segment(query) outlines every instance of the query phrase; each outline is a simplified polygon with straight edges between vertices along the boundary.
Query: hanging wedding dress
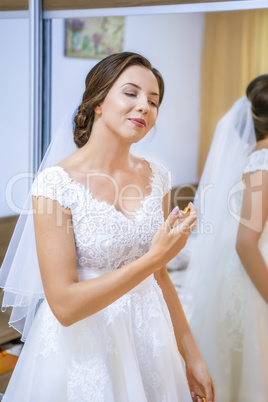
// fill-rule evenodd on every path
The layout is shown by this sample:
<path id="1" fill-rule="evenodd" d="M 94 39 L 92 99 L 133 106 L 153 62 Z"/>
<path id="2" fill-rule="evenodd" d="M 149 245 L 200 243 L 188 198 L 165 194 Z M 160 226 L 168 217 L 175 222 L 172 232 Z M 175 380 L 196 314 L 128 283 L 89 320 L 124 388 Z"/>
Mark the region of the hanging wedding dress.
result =
<path id="1" fill-rule="evenodd" d="M 40 296 L 41 303 L 28 334 L 26 342 L 4 397 L 3 402 L 67 402 L 71 401 L 112 402 L 191 402 L 191 398 L 185 373 L 184 364 L 178 351 L 169 312 L 161 290 L 152 275 L 115 302 L 97 313 L 68 327 L 63 327 L 54 316 L 44 296 Z M 42 171 L 35 180 L 32 189 L 32 196 L 43 196 L 57 201 L 72 212 L 72 225 L 75 237 L 77 269 L 78 276 L 80 281 L 98 277 L 121 267 L 148 252 L 152 238 L 159 225 L 163 223 L 162 199 L 169 189 L 168 171 L 157 164 L 149 163 L 152 171 L 151 186 L 151 193 L 144 199 L 141 207 L 135 213 L 132 219 L 127 218 L 113 206 L 103 201 L 99 201 L 92 196 L 90 189 L 72 179 L 64 169 L 58 166 L 49 167 Z"/>
<path id="2" fill-rule="evenodd" d="M 268 148 L 252 152 L 255 145 L 254 130 L 251 114 L 251 103 L 245 98 L 241 98 L 218 124 L 205 168 L 200 183 L 196 199 L 202 225 L 192 242 L 190 238 L 191 260 L 184 286 L 183 303 L 194 335 L 214 382 L 217 402 L 268 402 L 268 307 L 252 283 L 242 265 L 235 249 L 243 192 L 242 173 L 268 171 Z M 258 243 L 268 270 L 268 223 L 267 220 Z"/>

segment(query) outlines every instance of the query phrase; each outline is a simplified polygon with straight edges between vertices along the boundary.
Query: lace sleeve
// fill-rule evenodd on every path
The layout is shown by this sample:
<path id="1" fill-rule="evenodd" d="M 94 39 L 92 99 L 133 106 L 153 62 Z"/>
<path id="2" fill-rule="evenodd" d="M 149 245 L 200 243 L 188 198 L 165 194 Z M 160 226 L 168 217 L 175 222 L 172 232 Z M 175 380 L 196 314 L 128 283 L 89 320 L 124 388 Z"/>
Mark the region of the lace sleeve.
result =
<path id="1" fill-rule="evenodd" d="M 59 202 L 59 204 L 66 208 L 70 208 L 71 206 L 70 197 L 68 197 L 68 186 L 70 179 L 63 170 L 57 167 L 52 167 L 46 169 L 40 173 L 38 175 L 35 179 L 32 186 L 31 194 L 36 197 L 43 196 Z"/>
<path id="2" fill-rule="evenodd" d="M 256 171 L 260 170 L 264 170 L 268 171 L 268 149 L 264 149 L 258 150 L 254 152 L 249 156 L 245 167 L 243 171 L 243 173 L 255 172 Z"/>
<path id="3" fill-rule="evenodd" d="M 171 172 L 161 165 L 156 165 L 157 175 L 157 181 L 162 191 L 162 197 L 163 197 L 170 191 L 172 187 L 171 176 Z"/>

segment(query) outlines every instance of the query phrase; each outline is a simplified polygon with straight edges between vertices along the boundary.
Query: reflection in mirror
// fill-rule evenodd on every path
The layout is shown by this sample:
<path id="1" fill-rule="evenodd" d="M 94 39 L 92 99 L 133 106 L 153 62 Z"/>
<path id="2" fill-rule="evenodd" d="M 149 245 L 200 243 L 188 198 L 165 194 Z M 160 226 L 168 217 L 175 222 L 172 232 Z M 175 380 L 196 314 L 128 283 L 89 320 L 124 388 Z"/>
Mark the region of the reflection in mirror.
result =
<path id="1" fill-rule="evenodd" d="M 196 13 L 132 16 L 125 17 L 124 50 L 135 51 L 145 55 L 163 75 L 166 87 L 164 99 L 155 129 L 142 141 L 133 147 L 133 151 L 147 157 L 157 159 L 171 170 L 174 188 L 187 183 L 196 184 L 202 171 L 217 121 L 231 106 L 235 100 L 244 95 L 244 87 L 253 77 L 265 72 L 268 56 L 265 48 L 268 38 L 268 10 L 248 10 L 214 13 Z M 52 47 L 52 133 L 54 133 L 66 111 L 75 109 L 83 92 L 85 75 L 97 61 L 93 59 L 70 58 L 64 56 L 64 20 L 56 19 L 53 22 Z M 191 189 L 188 195 L 192 195 Z M 176 197 L 180 198 L 179 192 Z"/>

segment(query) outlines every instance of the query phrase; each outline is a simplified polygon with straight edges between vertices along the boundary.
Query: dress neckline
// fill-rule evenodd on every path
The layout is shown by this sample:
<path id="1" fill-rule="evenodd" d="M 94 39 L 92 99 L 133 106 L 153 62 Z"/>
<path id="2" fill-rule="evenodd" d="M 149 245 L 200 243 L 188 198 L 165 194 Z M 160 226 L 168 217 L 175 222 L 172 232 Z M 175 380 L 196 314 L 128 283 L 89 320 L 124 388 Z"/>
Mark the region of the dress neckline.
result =
<path id="1" fill-rule="evenodd" d="M 134 216 L 132 218 L 128 217 L 121 211 L 116 208 L 114 204 L 112 204 L 105 200 L 99 200 L 94 197 L 89 187 L 87 187 L 82 183 L 72 178 L 68 172 L 62 167 L 58 165 L 52 167 L 53 169 L 57 168 L 61 170 L 68 178 L 72 183 L 76 185 L 83 190 L 85 194 L 89 195 L 91 201 L 95 203 L 100 205 L 104 205 L 108 208 L 116 213 L 120 216 L 129 221 L 135 221 L 138 215 L 143 211 L 144 207 L 144 203 L 152 196 L 153 192 L 154 185 L 156 172 L 154 163 L 150 161 L 143 159 L 147 162 L 150 168 L 151 172 L 149 181 L 148 186 L 151 187 L 150 191 L 141 201 L 141 206 L 130 213 Z"/>

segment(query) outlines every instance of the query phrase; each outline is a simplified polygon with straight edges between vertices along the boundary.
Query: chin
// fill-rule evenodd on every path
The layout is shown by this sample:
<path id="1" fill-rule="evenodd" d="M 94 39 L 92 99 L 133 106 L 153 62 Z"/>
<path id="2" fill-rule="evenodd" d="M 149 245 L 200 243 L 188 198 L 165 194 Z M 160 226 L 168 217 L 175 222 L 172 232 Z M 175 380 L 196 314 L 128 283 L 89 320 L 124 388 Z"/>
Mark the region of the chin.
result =
<path id="1" fill-rule="evenodd" d="M 137 134 L 139 133 L 135 133 L 127 137 L 128 142 L 133 143 L 137 143 L 142 140 L 145 136 L 146 135 Z"/>
<path id="2" fill-rule="evenodd" d="M 134 144 L 137 143 L 143 139 L 145 137 L 141 137 L 137 138 L 133 138 L 131 142 L 132 143 Z"/>

